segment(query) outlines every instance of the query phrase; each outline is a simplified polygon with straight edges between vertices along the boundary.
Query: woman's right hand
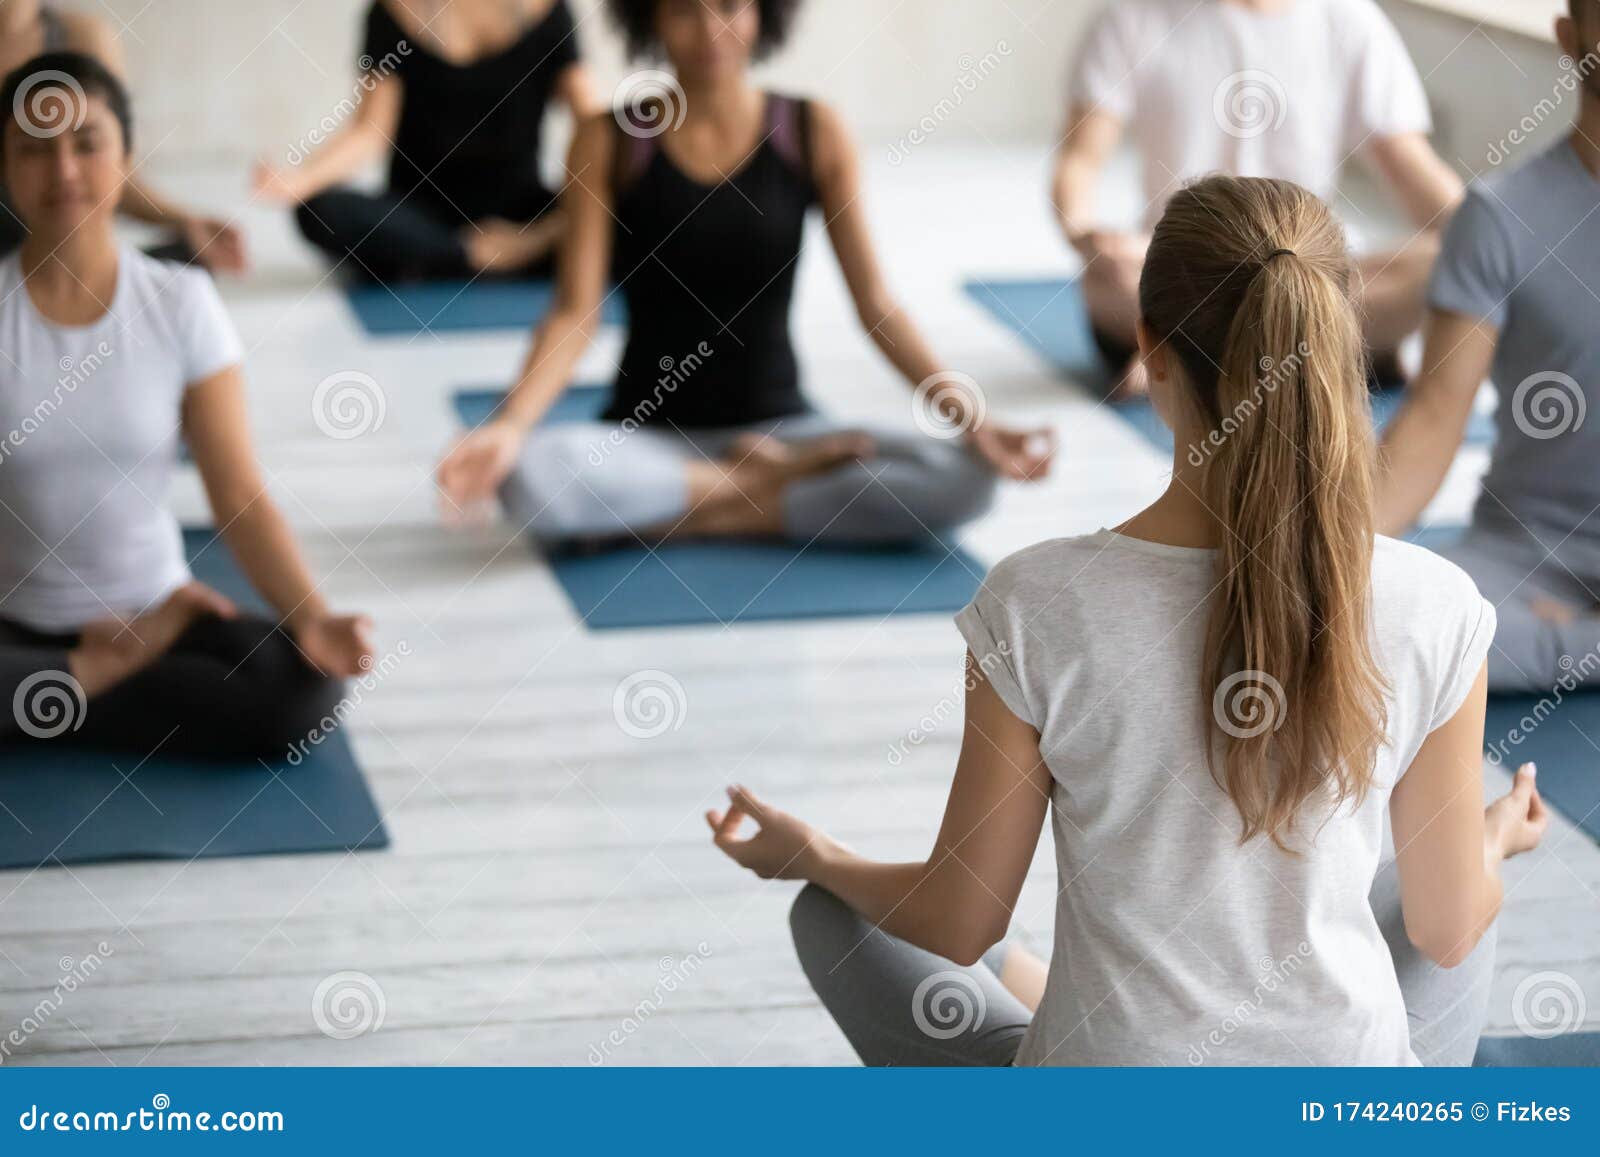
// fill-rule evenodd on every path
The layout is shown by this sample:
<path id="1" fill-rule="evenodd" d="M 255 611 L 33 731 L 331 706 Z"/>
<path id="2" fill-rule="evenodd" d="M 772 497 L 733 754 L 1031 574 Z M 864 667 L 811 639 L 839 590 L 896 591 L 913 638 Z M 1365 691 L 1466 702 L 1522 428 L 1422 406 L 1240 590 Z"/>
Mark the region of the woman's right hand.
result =
<path id="1" fill-rule="evenodd" d="M 81 633 L 78 646 L 68 655 L 71 672 L 86 696 L 95 696 L 145 668 L 170 649 L 180 636 L 197 620 L 210 615 L 230 620 L 237 616 L 237 608 L 229 599 L 200 582 L 191 581 L 171 594 L 160 607 L 130 620 L 109 618 L 89 623 Z"/>
<path id="2" fill-rule="evenodd" d="M 492 420 L 466 433 L 440 463 L 436 475 L 446 521 L 457 522 L 479 518 L 493 501 L 498 488 L 515 466 L 525 437 L 524 432 L 504 420 Z"/>
<path id="3" fill-rule="evenodd" d="M 1485 810 L 1486 852 L 1492 858 L 1506 859 L 1533 849 L 1538 846 L 1549 824 L 1550 814 L 1536 787 L 1536 766 L 1529 762 L 1517 770 L 1511 791 Z"/>

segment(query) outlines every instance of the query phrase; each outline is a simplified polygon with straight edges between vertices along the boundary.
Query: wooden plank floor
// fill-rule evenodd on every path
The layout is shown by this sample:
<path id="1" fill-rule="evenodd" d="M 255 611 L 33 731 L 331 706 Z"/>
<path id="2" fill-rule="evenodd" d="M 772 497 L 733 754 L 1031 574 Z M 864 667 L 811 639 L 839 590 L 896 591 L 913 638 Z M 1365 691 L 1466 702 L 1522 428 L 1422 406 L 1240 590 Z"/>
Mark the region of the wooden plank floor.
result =
<path id="1" fill-rule="evenodd" d="M 260 221 L 273 288 L 228 291 L 251 354 L 254 416 L 274 487 L 337 604 L 376 616 L 381 649 L 410 652 L 364 700 L 350 730 L 395 842 L 382 853 L 109 865 L 0 873 L 0 1035 L 31 1016 L 64 972 L 99 954 L 101 967 L 2 1060 L 10 1064 L 849 1064 L 853 1054 L 814 1001 L 789 951 L 785 913 L 793 885 L 764 885 L 730 867 L 706 842 L 700 813 L 740 778 L 875 855 L 918 855 L 934 830 L 957 748 L 959 717 L 938 726 L 900 762 L 889 752 L 959 685 L 961 641 L 944 616 L 592 634 L 577 623 L 546 570 L 503 528 L 451 534 L 438 527 L 429 470 L 451 433 L 450 390 L 504 379 L 523 345 L 513 336 L 366 340 L 335 295 L 290 250 L 280 222 Z M 1113 523 L 1161 488 L 1165 464 L 1114 418 L 1057 380 L 961 297 L 959 281 L 971 273 L 1052 273 L 1064 266 L 1039 194 L 1036 152 L 925 150 L 900 167 L 872 166 L 873 210 L 896 285 L 950 358 L 982 380 L 997 414 L 1056 424 L 1064 439 L 1060 469 L 1045 487 L 1011 491 L 969 542 L 989 562 L 1030 541 Z M 1560 820 L 1544 850 L 1512 865 L 1491 1026 L 1512 1028 L 1511 994 L 1528 974 L 1559 969 L 1587 991 L 1591 1028 L 1600 1025 L 1600 848 Z M 819 235 L 803 261 L 797 325 L 814 394 L 829 407 L 864 420 L 909 423 L 905 394 L 861 338 Z M 385 393 L 384 424 L 361 439 L 333 440 L 317 429 L 310 397 L 330 373 L 369 373 Z M 683 688 L 682 726 L 652 739 L 635 738 L 617 724 L 612 697 L 622 679 L 646 669 L 667 671 Z M 343 973 L 362 973 L 382 1027 L 344 1040 L 324 1031 L 312 1009 L 320 988 Z M 1018 908 L 1017 936 L 1039 948 L 1049 945 L 1055 879 L 1046 848 Z M 1466 454 L 1438 508 L 1460 518 L 1483 461 Z M 586 358 L 581 376 L 604 378 L 618 346 L 609 333 Z M 181 510 L 203 510 L 192 478 L 174 496 Z"/>

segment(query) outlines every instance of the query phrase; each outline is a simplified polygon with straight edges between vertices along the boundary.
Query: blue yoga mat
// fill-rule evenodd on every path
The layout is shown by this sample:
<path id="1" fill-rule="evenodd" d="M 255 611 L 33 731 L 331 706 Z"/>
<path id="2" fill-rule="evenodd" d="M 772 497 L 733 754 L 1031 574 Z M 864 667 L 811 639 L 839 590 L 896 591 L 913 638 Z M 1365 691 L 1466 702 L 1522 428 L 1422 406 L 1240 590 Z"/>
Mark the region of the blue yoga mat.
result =
<path id="1" fill-rule="evenodd" d="M 1530 760 L 1538 766 L 1538 786 L 1543 797 L 1596 840 L 1600 840 L 1600 727 L 1600 691 L 1582 691 L 1562 695 L 1558 704 L 1557 693 L 1490 696 L 1485 727 L 1486 748 L 1509 771 Z"/>
<path id="2" fill-rule="evenodd" d="M 803 546 L 789 542 L 676 542 L 651 550 L 633 543 L 591 553 L 554 553 L 549 560 L 554 574 L 579 616 L 593 630 L 916 613 L 953 613 L 971 600 L 987 568 L 965 552 L 931 543 L 921 548 L 885 549 Z M 610 391 L 606 386 L 574 385 L 566 391 L 542 421 L 552 423 L 591 421 L 602 411 Z M 473 427 L 489 417 L 504 395 L 500 390 L 469 389 L 455 394 L 454 406 L 462 422 Z"/>
<path id="3" fill-rule="evenodd" d="M 1058 279 L 1034 279 L 1026 280 L 973 280 L 965 284 L 966 293 L 1070 378 L 1094 389 L 1104 389 L 1110 382 L 1111 369 L 1105 365 L 1092 336 L 1086 309 L 1076 282 Z M 1108 407 L 1162 453 L 1170 453 L 1174 445 L 1171 433 L 1147 400 L 1108 403 Z M 1372 393 L 1372 406 L 1376 425 L 1382 429 L 1399 409 L 1402 390 L 1385 390 Z M 1488 414 L 1474 413 L 1466 436 L 1468 444 L 1488 444 L 1494 440 L 1494 421 Z"/>
<path id="4" fill-rule="evenodd" d="M 295 767 L 282 757 L 266 767 L 256 760 L 238 764 L 110 753 L 72 749 L 43 742 L 0 750 L 0 868 L 29 868 L 46 865 L 151 858 L 188 858 L 368 849 L 388 846 L 388 836 L 345 736 L 335 729 Z M 184 532 L 196 576 L 249 608 L 261 606 L 213 530 Z"/>
<path id="5" fill-rule="evenodd" d="M 1600 1067 L 1600 1032 L 1574 1032 L 1543 1039 L 1519 1035 L 1499 1037 L 1485 1037 L 1480 1041 L 1473 1067 Z"/>
<path id="6" fill-rule="evenodd" d="M 461 332 L 528 328 L 548 312 L 555 297 L 552 283 L 540 280 L 505 281 L 481 279 L 473 282 L 449 281 L 397 286 L 368 285 L 350 286 L 345 291 L 349 304 L 367 333 L 380 336 L 409 335 L 426 331 Z M 620 293 L 611 292 L 605 301 L 601 318 L 605 324 L 624 325 L 626 314 Z"/>

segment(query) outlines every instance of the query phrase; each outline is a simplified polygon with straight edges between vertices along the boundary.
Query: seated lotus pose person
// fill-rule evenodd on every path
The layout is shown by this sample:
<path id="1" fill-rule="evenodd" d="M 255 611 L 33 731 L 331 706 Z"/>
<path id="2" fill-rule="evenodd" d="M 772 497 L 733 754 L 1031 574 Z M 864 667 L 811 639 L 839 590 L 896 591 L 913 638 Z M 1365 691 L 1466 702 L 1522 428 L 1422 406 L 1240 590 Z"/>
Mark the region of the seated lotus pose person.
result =
<path id="1" fill-rule="evenodd" d="M 1394 27 L 1373 0 L 1122 0 L 1106 4 L 1089 28 L 1072 65 L 1069 113 L 1053 179 L 1053 197 L 1063 230 L 1084 261 L 1083 291 L 1097 343 L 1116 376 L 1116 395 L 1142 394 L 1146 385 L 1135 347 L 1138 283 L 1151 223 L 1158 219 L 1167 196 L 1185 181 L 1214 172 L 1291 179 L 1332 203 L 1343 163 L 1358 156 L 1374 166 L 1417 230 L 1407 243 L 1359 259 L 1358 296 L 1366 337 L 1386 378 L 1397 374 L 1392 351 L 1420 325 L 1427 274 L 1462 183 L 1427 143 L 1431 115 L 1419 77 Z M 1141 167 L 1145 215 L 1132 232 L 1107 227 L 1096 208 L 1096 194 L 1108 161 L 1126 129 Z"/>
<path id="2" fill-rule="evenodd" d="M 718 848 L 762 876 L 810 880 L 792 909 L 793 934 L 806 975 L 863 1059 L 872 1064 L 1389 1065 L 1470 1063 L 1486 1008 L 1503 858 L 1534 847 L 1549 819 L 1527 766 L 1509 795 L 1483 809 L 1484 658 L 1494 633 L 1495 613 L 1458 568 L 1421 548 L 1373 535 L 1373 442 L 1351 265 L 1339 225 L 1311 193 L 1286 181 L 1214 176 L 1176 193 L 1155 229 L 1141 279 L 1138 336 L 1157 407 L 1176 435 L 1172 483 L 1160 499 L 1115 529 L 1039 543 L 1001 562 L 957 621 L 969 644 L 965 735 L 941 830 L 925 862 L 875 864 L 740 787 L 726 812 L 706 815 Z M 1048 815 L 1060 871 L 1049 973 L 1020 949 L 992 950 L 1007 929 Z M 1398 857 L 1381 869 L 1387 810 Z M 951 1016 L 962 995 L 982 1016 Z M 1187 447 L 1210 448 L 1197 467 Z"/>
<path id="3" fill-rule="evenodd" d="M 610 6 L 635 53 L 660 52 L 673 64 L 678 88 L 585 122 L 574 143 L 566 200 L 572 228 L 562 257 L 557 304 L 538 330 L 518 381 L 497 416 L 464 437 L 438 469 L 448 513 L 471 509 L 499 492 L 510 516 L 540 538 L 596 540 L 627 535 L 740 535 L 889 543 L 922 539 L 974 518 L 991 504 L 997 473 L 1022 479 L 1043 474 L 1053 451 L 1049 434 L 1013 432 L 982 420 L 981 398 L 944 368 L 885 285 L 869 236 L 856 154 L 838 115 L 822 104 L 758 90 L 747 75 L 750 60 L 782 44 L 798 5 L 793 0 L 616 0 Z M 803 394 L 788 318 L 806 218 L 817 203 L 863 325 L 940 421 L 925 434 L 852 432 L 811 410 Z M 613 269 L 628 306 L 628 338 L 603 421 L 534 428 L 562 392 L 592 332 Z"/>
<path id="4" fill-rule="evenodd" d="M 599 109 L 580 58 L 575 24 L 566 0 L 375 0 L 367 13 L 355 112 L 324 141 L 294 145 L 289 166 L 261 163 L 254 178 L 258 195 L 294 207 L 302 234 L 356 279 L 391 282 L 539 271 L 546 267 L 564 228 L 553 193 L 540 174 L 542 121 L 553 99 L 581 117 Z M 386 155 L 389 163 L 386 190 L 372 195 L 343 187 L 371 162 Z"/>
<path id="5" fill-rule="evenodd" d="M 40 671 L 74 675 L 89 703 L 85 715 L 52 741 L 209 756 L 272 752 L 307 732 L 340 694 L 336 678 L 358 673 L 370 652 L 365 619 L 331 613 L 308 573 L 288 526 L 268 495 L 250 443 L 238 340 L 210 278 L 201 272 L 160 261 L 117 242 L 112 215 L 128 170 L 128 96 L 116 77 L 90 56 L 58 52 L 27 62 L 6 79 L 0 155 L 6 184 L 28 233 L 19 252 L 0 262 L 0 454 L 0 671 L 19 684 Z M 179 526 L 165 504 L 182 436 L 199 469 L 223 541 L 282 622 L 246 617 L 216 595 L 192 589 Z M 68 131 L 48 136 L 28 131 L 29 104 L 15 99 L 21 85 L 42 74 L 69 112 Z"/>
<path id="6" fill-rule="evenodd" d="M 0 0 L 0 76 L 6 75 L 22 63 L 46 52 L 75 51 L 92 55 L 116 73 L 123 72 L 123 56 L 118 39 L 106 21 L 86 12 L 64 12 L 35 0 Z M 156 250 L 159 255 L 183 261 L 197 261 L 215 273 L 243 273 L 248 265 L 243 233 L 232 224 L 179 206 L 152 190 L 136 173 L 131 172 L 123 187 L 120 209 L 128 218 L 162 227 L 173 236 Z M 50 133 L 61 131 L 63 106 L 48 102 L 49 88 L 29 86 L 18 91 L 32 103 L 34 131 Z M 15 250 L 26 233 L 20 218 L 8 203 L 0 184 L 0 256 Z"/>
<path id="7" fill-rule="evenodd" d="M 1512 171 L 1494 175 L 1471 189 L 1446 236 L 1430 289 L 1423 366 L 1384 437 L 1378 524 L 1388 533 L 1401 533 L 1416 521 L 1440 487 L 1462 442 L 1480 384 L 1491 375 L 1501 395 L 1492 458 L 1466 539 L 1445 553 L 1467 571 L 1499 609 L 1499 632 L 1488 665 L 1492 690 L 1541 690 L 1600 681 L 1600 421 L 1600 340 L 1591 288 L 1600 281 L 1600 77 L 1586 72 L 1573 135 Z M 1556 28 L 1561 47 L 1573 60 L 1592 59 L 1600 38 L 1600 0 L 1575 0 Z"/>

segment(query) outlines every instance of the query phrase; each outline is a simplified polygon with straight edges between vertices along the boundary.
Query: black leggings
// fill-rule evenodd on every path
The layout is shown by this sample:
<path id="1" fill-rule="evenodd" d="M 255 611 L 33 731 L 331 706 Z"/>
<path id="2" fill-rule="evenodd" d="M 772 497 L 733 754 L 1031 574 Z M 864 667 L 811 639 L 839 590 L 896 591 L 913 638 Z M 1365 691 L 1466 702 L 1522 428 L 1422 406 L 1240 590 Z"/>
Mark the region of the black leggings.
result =
<path id="1" fill-rule="evenodd" d="M 448 208 L 442 209 L 417 197 L 390 193 L 368 194 L 338 187 L 316 195 L 296 208 L 296 220 L 303 236 L 357 281 L 392 283 L 427 280 L 472 278 L 477 272 L 470 264 L 459 234 L 471 222 Z M 519 222 L 533 221 L 553 206 L 555 197 L 540 189 L 522 197 L 506 219 Z M 550 262 L 547 257 L 517 273 L 524 276 L 548 274 Z"/>
<path id="2" fill-rule="evenodd" d="M 342 692 L 341 684 L 314 671 L 279 626 L 260 618 L 242 616 L 232 621 L 210 616 L 197 621 L 153 664 L 88 702 L 81 725 L 47 739 L 31 739 L 26 726 L 50 728 L 55 717 L 30 715 L 29 704 L 35 696 L 17 694 L 26 680 L 38 673 L 67 671 L 67 652 L 78 645 L 77 635 L 45 634 L 0 618 L 0 745 L 10 742 L 50 742 L 130 752 L 142 757 L 158 750 L 164 754 L 224 759 L 279 755 L 307 735 L 336 704 Z"/>

